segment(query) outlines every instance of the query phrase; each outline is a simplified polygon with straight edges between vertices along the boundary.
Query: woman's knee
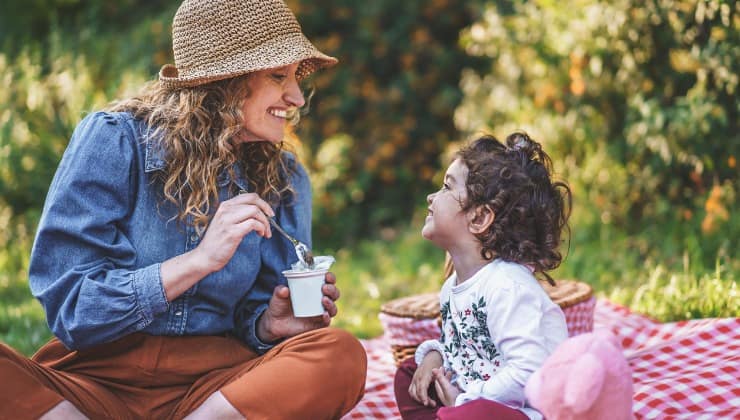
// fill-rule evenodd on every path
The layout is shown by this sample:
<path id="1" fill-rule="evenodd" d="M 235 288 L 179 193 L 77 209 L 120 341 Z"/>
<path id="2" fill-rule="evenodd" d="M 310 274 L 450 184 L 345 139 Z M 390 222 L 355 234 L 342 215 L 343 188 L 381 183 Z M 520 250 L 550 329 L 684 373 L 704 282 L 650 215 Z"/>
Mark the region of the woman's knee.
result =
<path id="1" fill-rule="evenodd" d="M 10 369 L 16 369 L 21 368 L 29 362 L 29 359 L 28 359 L 20 353 L 11 347 L 1 342 L 0 343 L 0 365 L 3 371 Z"/>
<path id="2" fill-rule="evenodd" d="M 16 357 L 19 353 L 13 349 L 13 348 L 2 342 L 0 342 L 0 359 L 12 359 Z"/>
<path id="3" fill-rule="evenodd" d="M 350 374 L 354 373 L 364 379 L 367 369 L 367 355 L 361 343 L 351 334 L 341 329 L 335 328 L 322 328 L 323 340 L 331 354 L 331 358 L 327 358 L 326 361 L 334 366 L 342 369 L 342 371 Z"/>

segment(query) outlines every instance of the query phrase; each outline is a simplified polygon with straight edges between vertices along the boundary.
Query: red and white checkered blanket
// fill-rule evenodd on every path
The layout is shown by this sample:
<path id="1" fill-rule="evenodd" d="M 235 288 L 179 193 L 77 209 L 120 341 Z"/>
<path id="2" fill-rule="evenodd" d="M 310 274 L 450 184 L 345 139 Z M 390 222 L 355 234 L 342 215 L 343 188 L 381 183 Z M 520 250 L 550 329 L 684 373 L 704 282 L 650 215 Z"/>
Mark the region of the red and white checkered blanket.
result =
<path id="1" fill-rule="evenodd" d="M 634 391 L 633 410 L 637 418 L 706 419 L 740 419 L 740 318 L 704 319 L 662 324 L 605 300 L 597 300 L 594 316 L 594 328 L 608 328 L 619 337 L 633 372 Z M 365 397 L 344 419 L 400 419 L 393 392 L 393 379 L 396 368 L 390 348 L 391 344 L 387 334 L 378 338 L 362 341 L 368 356 L 368 371 Z"/>

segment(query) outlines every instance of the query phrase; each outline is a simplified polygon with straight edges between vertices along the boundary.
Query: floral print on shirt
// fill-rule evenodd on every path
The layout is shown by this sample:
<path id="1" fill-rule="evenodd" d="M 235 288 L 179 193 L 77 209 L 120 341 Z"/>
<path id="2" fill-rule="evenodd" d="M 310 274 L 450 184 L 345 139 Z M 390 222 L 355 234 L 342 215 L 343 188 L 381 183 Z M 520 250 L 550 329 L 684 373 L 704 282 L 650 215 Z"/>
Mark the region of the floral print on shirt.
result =
<path id="1" fill-rule="evenodd" d="M 480 380 L 487 381 L 500 369 L 503 361 L 502 356 L 492 341 L 487 321 L 486 302 L 482 295 L 468 307 L 453 311 L 449 300 L 441 306 L 440 314 L 442 319 L 443 331 L 440 341 L 443 347 L 446 358 L 457 376 L 457 380 L 464 388 L 470 381 Z"/>

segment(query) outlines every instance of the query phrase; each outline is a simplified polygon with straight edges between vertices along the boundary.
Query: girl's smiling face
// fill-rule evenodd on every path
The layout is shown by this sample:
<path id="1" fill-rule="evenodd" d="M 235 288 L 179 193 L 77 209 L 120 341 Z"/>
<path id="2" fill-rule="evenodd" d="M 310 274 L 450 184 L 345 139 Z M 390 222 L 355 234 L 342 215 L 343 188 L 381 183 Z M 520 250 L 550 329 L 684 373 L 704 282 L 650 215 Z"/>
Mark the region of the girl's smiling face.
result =
<path id="1" fill-rule="evenodd" d="M 438 191 L 427 196 L 428 212 L 422 231 L 422 236 L 444 249 L 449 249 L 462 234 L 468 230 L 468 221 L 465 213 L 462 209 L 462 204 L 467 198 L 466 182 L 468 174 L 468 169 L 460 159 L 455 159 L 446 171 L 442 188 Z"/>
<path id="2" fill-rule="evenodd" d="M 243 129 L 239 138 L 239 142 L 252 142 L 267 141 L 273 143 L 278 143 L 283 140 L 285 129 L 291 114 L 304 105 L 305 101 L 296 77 L 296 71 L 300 63 L 295 63 L 286 66 L 253 72 L 247 79 L 248 95 L 244 102 L 242 110 L 243 116 Z"/>

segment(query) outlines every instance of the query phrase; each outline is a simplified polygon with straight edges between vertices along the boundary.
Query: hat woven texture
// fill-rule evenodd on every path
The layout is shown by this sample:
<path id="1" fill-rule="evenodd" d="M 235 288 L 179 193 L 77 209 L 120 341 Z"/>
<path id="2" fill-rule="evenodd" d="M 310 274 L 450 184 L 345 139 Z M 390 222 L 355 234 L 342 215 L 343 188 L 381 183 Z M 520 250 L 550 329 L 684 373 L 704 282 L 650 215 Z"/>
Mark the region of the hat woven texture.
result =
<path id="1" fill-rule="evenodd" d="M 337 59 L 322 53 L 305 37 L 295 16 L 282 0 L 185 0 L 178 9 L 173 20 L 173 51 L 176 65 L 168 64 L 162 67 L 159 73 L 160 83 L 169 88 L 190 87 L 255 71 L 279 67 L 300 62 L 297 72 L 297 79 L 302 79 L 319 69 L 337 64 Z"/>

